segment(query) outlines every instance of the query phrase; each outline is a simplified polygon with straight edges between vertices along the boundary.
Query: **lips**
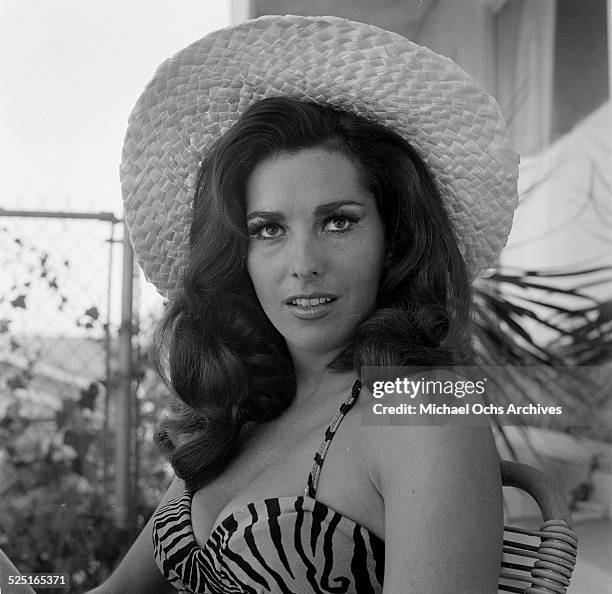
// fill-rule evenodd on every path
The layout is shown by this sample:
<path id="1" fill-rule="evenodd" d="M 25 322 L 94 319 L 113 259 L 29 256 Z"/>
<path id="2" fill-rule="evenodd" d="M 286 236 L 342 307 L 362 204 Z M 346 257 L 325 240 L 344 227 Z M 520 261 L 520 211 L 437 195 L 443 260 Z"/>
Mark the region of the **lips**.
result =
<path id="1" fill-rule="evenodd" d="M 311 320 L 318 319 L 327 315 L 331 310 L 338 297 L 330 294 L 304 294 L 291 296 L 286 302 L 294 316 L 302 320 Z"/>

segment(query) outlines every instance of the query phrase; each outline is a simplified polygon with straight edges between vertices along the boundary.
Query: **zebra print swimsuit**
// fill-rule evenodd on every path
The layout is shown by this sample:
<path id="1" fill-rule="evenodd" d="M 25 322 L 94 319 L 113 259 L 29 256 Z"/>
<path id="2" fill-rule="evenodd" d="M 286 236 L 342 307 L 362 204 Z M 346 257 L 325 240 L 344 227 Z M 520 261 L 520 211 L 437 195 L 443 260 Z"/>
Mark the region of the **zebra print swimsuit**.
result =
<path id="1" fill-rule="evenodd" d="M 365 528 L 315 499 L 319 475 L 330 443 L 340 423 L 357 398 L 361 385 L 357 379 L 349 396 L 343 403 L 327 430 L 316 454 L 303 496 L 288 496 L 255 501 L 217 521 L 203 549 L 196 544 L 191 522 L 191 493 L 187 492 L 163 505 L 154 515 L 153 538 L 156 563 L 166 579 L 180 592 L 195 592 L 208 594 L 279 593 L 309 594 L 316 593 L 378 594 L 382 592 L 385 546 L 383 541 Z"/>

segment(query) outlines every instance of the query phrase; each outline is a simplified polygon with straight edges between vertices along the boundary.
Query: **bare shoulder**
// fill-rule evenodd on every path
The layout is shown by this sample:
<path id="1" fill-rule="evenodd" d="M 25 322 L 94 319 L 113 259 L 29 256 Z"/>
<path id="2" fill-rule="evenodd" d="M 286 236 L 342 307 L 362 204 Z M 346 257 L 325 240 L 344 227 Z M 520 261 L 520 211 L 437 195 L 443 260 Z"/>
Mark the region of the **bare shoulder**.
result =
<path id="1" fill-rule="evenodd" d="M 448 424 L 441 426 L 362 426 L 363 451 L 367 453 L 370 478 L 384 501 L 384 534 L 387 554 L 385 560 L 385 592 L 405 591 L 406 584 L 410 585 L 409 592 L 434 591 L 438 593 L 495 592 L 500 569 L 503 526 L 503 515 L 499 461 L 490 427 Z"/>
<path id="2" fill-rule="evenodd" d="M 487 424 L 474 425 L 466 416 L 458 424 L 453 421 L 440 425 L 425 425 L 399 426 L 392 416 L 383 417 L 382 423 L 370 426 L 367 408 L 371 407 L 373 400 L 365 398 L 360 404 L 362 423 L 360 438 L 363 452 L 367 457 L 371 476 L 383 496 L 385 476 L 395 484 L 402 478 L 411 484 L 417 481 L 437 488 L 445 483 L 466 481 L 476 489 L 482 489 L 499 499 L 501 495 L 501 482 L 498 456 L 492 432 Z"/>
<path id="3" fill-rule="evenodd" d="M 409 493 L 416 493 L 422 489 L 421 496 L 432 490 L 461 486 L 479 497 L 490 497 L 496 500 L 501 499 L 501 482 L 498 457 L 492 433 L 489 427 L 445 426 L 380 426 L 376 427 L 364 427 L 363 433 L 369 455 L 370 474 L 381 493 L 386 499 L 389 495 L 388 489 L 410 487 Z"/>

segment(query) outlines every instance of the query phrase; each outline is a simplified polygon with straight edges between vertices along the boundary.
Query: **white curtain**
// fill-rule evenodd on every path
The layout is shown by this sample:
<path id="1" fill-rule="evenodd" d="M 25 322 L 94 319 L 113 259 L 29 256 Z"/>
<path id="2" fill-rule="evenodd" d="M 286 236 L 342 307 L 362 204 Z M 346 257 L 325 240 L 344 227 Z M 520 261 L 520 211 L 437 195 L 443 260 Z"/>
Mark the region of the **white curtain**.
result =
<path id="1" fill-rule="evenodd" d="M 509 125 L 509 130 L 516 149 L 523 155 L 536 154 L 550 143 L 553 88 L 555 19 L 555 0 L 507 0 L 495 17 L 496 79 L 496 95 Z"/>

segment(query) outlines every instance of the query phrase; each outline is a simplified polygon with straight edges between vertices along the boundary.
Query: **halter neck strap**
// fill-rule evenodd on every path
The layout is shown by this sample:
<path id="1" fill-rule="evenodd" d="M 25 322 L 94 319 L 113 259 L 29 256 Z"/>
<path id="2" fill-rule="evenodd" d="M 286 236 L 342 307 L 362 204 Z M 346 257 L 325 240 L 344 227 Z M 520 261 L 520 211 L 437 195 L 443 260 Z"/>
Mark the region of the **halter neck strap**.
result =
<path id="1" fill-rule="evenodd" d="M 359 395 L 361 387 L 361 383 L 358 378 L 354 383 L 349 395 L 341 405 L 334 418 L 327 428 L 323 439 L 314 457 L 313 465 L 309 474 L 305 491 L 305 496 L 314 500 L 321 470 L 321 469 L 331 442 L 343 418 L 350 409 Z"/>

